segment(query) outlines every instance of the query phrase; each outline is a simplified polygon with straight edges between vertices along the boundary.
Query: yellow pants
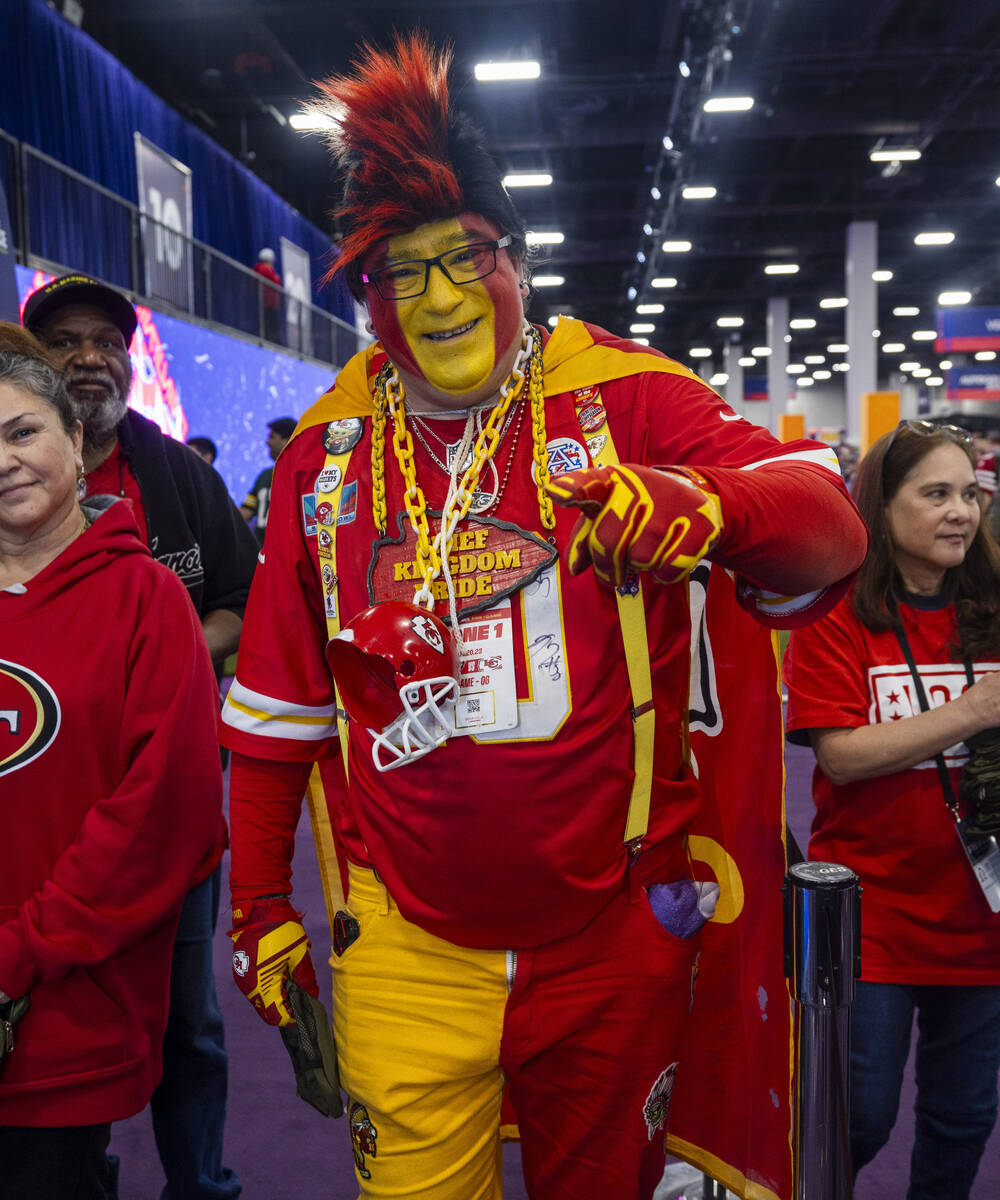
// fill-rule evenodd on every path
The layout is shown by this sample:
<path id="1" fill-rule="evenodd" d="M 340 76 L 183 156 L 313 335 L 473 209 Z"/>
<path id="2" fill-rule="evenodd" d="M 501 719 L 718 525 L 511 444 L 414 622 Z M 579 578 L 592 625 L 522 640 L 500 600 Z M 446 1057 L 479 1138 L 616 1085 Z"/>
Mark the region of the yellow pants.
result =
<path id="1" fill-rule="evenodd" d="M 475 950 L 451 945 L 405 920 L 372 872 L 352 865 L 347 909 L 360 923 L 361 935 L 341 956 L 331 958 L 334 977 L 333 1019 L 342 1085 L 349 1096 L 349 1121 L 361 1198 L 390 1197 L 418 1200 L 502 1200 L 499 1129 L 504 1076 L 498 1062 L 507 991 L 506 952 Z"/>

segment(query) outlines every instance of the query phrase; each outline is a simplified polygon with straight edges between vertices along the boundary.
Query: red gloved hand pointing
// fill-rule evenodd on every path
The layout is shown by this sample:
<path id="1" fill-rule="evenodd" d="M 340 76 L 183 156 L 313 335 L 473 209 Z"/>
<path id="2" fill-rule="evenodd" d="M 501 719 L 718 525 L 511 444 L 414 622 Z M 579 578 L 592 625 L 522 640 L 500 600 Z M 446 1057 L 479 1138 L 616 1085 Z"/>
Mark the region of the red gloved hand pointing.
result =
<path id="1" fill-rule="evenodd" d="M 575 527 L 568 553 L 568 566 L 574 576 L 591 564 L 599 579 L 610 585 L 621 586 L 631 571 L 649 571 L 662 584 L 682 581 L 718 539 L 723 527 L 720 501 L 706 480 L 681 468 L 657 469 L 633 465 L 615 465 L 581 470 L 553 478 L 546 489 L 558 504 L 580 508 L 583 514 Z"/>
<path id="2" fill-rule="evenodd" d="M 296 1023 L 286 995 L 287 979 L 291 979 L 311 995 L 318 996 L 316 976 L 309 952 L 309 941 L 298 912 L 294 910 L 286 896 L 270 896 L 233 904 L 233 929 L 229 932 L 234 942 L 233 971 L 236 984 L 253 1005 L 263 1021 L 272 1026 L 287 1026 Z"/>

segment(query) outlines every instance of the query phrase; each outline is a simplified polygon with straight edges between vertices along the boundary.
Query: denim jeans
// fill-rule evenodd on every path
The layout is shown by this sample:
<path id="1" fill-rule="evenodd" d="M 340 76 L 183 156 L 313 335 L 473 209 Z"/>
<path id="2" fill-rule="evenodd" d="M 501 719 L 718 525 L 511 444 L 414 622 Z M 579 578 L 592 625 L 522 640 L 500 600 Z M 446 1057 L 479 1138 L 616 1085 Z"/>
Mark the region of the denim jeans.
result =
<path id="1" fill-rule="evenodd" d="M 105 1156 L 110 1137 L 110 1122 L 97 1125 L 65 1127 L 28 1127 L 0 1126 L 0 1196 L 5 1200 L 111 1200 L 114 1194 L 113 1174 Z"/>
<path id="2" fill-rule="evenodd" d="M 169 1018 L 163 1048 L 164 1077 L 150 1099 L 154 1134 L 167 1181 L 162 1200 L 233 1200 L 243 1188 L 236 1174 L 221 1165 L 227 1089 L 227 1059 L 224 1045 L 222 1015 L 217 1001 L 213 967 L 213 938 L 218 914 L 221 867 L 189 893 L 183 905 L 173 953 Z"/>
<path id="3" fill-rule="evenodd" d="M 996 1121 L 998 1102 L 997 1078 L 1000 1067 L 1000 986 L 925 986 L 859 982 L 852 1012 L 851 1059 L 851 1148 L 855 1173 L 868 1163 L 888 1140 L 897 1117 L 901 1086 L 910 1043 L 913 1014 L 917 1013 L 915 1136 L 907 1200 L 967 1200 L 987 1140 Z"/>

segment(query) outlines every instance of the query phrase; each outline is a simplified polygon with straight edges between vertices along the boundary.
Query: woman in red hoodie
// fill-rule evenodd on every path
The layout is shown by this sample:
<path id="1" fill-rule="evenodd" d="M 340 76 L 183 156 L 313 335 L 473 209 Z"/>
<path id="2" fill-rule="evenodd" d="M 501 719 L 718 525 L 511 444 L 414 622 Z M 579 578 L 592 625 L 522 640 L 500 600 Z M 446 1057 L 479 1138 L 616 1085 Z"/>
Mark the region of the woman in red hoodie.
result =
<path id="1" fill-rule="evenodd" d="M 153 560 L 140 539 L 127 501 L 77 498 L 82 436 L 59 377 L 34 339 L 15 326 L 0 324 L 0 816 L 0 1191 L 6 1200 L 100 1200 L 112 1194 L 105 1159 L 111 1123 L 143 1108 L 160 1077 L 160 1048 L 166 1021 L 171 947 L 180 904 L 194 882 L 219 861 L 221 782 L 215 727 L 218 704 L 214 676 L 194 610 L 177 576 Z"/>

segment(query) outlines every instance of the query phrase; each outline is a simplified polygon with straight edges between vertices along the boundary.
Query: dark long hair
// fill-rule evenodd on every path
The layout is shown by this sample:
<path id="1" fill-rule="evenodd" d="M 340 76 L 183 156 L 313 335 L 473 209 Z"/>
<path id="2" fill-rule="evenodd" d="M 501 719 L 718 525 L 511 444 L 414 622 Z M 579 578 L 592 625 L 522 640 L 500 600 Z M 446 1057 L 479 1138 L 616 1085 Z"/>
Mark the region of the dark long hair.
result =
<path id="1" fill-rule="evenodd" d="M 977 460 L 973 446 L 945 431 L 920 434 L 903 425 L 876 441 L 863 458 L 854 477 L 852 495 L 871 532 L 871 547 L 853 588 L 853 608 L 859 620 L 868 629 L 876 633 L 893 627 L 905 589 L 897 564 L 885 508 L 894 497 L 905 479 L 923 458 L 942 445 L 957 445 L 965 454 L 974 470 Z M 982 519 L 963 562 L 944 573 L 943 594 L 955 603 L 962 649 L 973 658 L 994 655 L 1000 650 L 1000 550 L 987 528 Z"/>

